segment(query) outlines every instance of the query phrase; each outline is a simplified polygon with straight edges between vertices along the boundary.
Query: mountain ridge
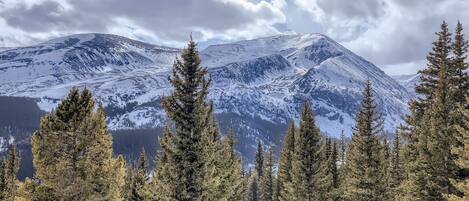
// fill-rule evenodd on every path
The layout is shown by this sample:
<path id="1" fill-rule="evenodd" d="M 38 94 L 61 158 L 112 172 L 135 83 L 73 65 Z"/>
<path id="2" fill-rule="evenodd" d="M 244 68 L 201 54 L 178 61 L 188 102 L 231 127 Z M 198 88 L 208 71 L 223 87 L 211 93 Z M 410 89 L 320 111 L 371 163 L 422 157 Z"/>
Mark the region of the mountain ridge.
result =
<path id="1" fill-rule="evenodd" d="M 331 135 L 338 135 L 342 129 L 350 136 L 354 122 L 354 117 L 361 99 L 361 91 L 367 79 L 372 81 L 376 98 L 384 117 L 386 131 L 392 132 L 397 125 L 402 122 L 401 117 L 407 113 L 407 101 L 413 96 L 394 80 L 370 62 L 352 52 L 323 34 L 285 34 L 210 46 L 200 51 L 203 66 L 207 66 L 213 81 L 208 98 L 215 104 L 222 131 L 233 128 L 241 142 L 247 142 L 245 149 L 251 148 L 259 139 L 267 144 L 280 145 L 283 133 L 289 120 L 298 122 L 300 108 L 304 100 L 309 100 L 314 108 L 318 124 L 322 131 Z M 27 47 L 10 49 L 0 52 L 0 95 L 13 96 L 21 96 L 35 98 L 42 109 L 49 111 L 64 97 L 72 86 L 86 87 L 92 90 L 98 101 L 104 104 L 109 117 L 109 128 L 114 129 L 125 129 L 161 127 L 167 120 L 159 101 L 163 95 L 170 93 L 171 87 L 167 80 L 173 61 L 179 54 L 181 49 L 149 44 L 120 36 L 104 34 L 81 34 L 68 36 Z"/>

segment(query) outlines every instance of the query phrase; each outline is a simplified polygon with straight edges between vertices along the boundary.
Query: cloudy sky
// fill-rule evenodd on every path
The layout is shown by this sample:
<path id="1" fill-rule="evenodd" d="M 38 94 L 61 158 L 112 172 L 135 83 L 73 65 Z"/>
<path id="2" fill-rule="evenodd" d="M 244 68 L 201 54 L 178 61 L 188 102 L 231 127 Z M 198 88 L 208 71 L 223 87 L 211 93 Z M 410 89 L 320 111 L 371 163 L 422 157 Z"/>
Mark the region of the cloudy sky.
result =
<path id="1" fill-rule="evenodd" d="M 411 74 L 425 65 L 424 57 L 431 48 L 431 43 L 435 38 L 434 34 L 443 20 L 448 21 L 452 29 L 458 20 L 466 23 L 469 31 L 469 0 L 0 0 L 0 47 L 31 45 L 52 38 L 71 34 L 93 32 L 116 34 L 151 43 L 176 47 L 182 47 L 191 31 L 202 47 L 215 43 L 232 41 L 292 32 L 314 32 L 326 34 L 353 51 L 376 64 L 389 74 Z"/>

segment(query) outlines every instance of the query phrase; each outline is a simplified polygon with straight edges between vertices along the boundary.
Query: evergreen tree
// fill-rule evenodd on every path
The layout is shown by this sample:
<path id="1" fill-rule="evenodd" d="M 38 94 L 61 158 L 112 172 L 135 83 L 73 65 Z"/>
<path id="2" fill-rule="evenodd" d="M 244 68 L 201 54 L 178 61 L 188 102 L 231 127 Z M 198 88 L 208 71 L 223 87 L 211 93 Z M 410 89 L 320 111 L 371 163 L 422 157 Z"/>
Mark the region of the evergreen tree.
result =
<path id="1" fill-rule="evenodd" d="M 246 195 L 246 201 L 257 201 L 261 200 L 258 198 L 260 197 L 259 193 L 258 177 L 257 172 L 254 171 L 250 176 L 249 181 L 247 188 Z"/>
<path id="2" fill-rule="evenodd" d="M 10 148 L 6 157 L 2 162 L 0 168 L 0 200 L 5 201 L 14 201 L 17 193 L 17 184 L 16 186 L 17 179 L 16 175 L 18 171 L 19 167 L 19 160 L 20 162 L 19 156 L 16 149 L 16 145 L 12 144 Z"/>
<path id="3" fill-rule="evenodd" d="M 296 130 L 295 126 L 293 122 L 291 122 L 288 127 L 287 133 L 286 133 L 282 150 L 280 154 L 280 159 L 279 164 L 277 184 L 278 192 L 278 199 L 281 201 L 286 201 L 294 199 L 293 198 L 292 173 L 292 164 L 293 156 L 295 148 L 295 136 Z"/>
<path id="4" fill-rule="evenodd" d="M 430 158 L 431 156 L 428 150 L 428 140 L 426 132 L 423 127 L 419 127 L 418 134 L 419 138 L 418 139 L 416 147 L 417 155 L 416 160 L 408 162 L 407 169 L 407 177 L 402 183 L 399 189 L 399 193 L 396 200 L 411 201 L 440 201 L 445 199 L 438 192 L 437 185 L 429 171 L 431 167 L 430 162 Z M 426 117 L 423 118 L 427 119 Z"/>
<path id="5" fill-rule="evenodd" d="M 202 148 L 202 157 L 204 168 L 203 166 L 202 191 L 201 200 L 218 200 L 222 199 L 223 193 L 220 188 L 226 188 L 226 186 L 223 186 L 222 180 L 226 170 L 221 167 L 225 159 L 222 157 L 225 157 L 222 152 L 221 135 L 218 129 L 216 121 L 213 115 L 214 114 L 210 114 L 210 118 L 207 125 L 202 133 L 202 141 L 204 146 Z"/>
<path id="6" fill-rule="evenodd" d="M 343 164 L 345 163 L 346 153 L 347 146 L 346 145 L 345 139 L 344 130 L 342 130 L 340 136 L 340 163 Z"/>
<path id="7" fill-rule="evenodd" d="M 462 24 L 458 21 L 455 34 L 454 41 L 452 45 L 452 50 L 453 56 L 450 70 L 452 71 L 450 74 L 451 83 L 455 86 L 453 87 L 454 91 L 454 101 L 459 104 L 464 104 L 467 97 L 469 93 L 469 77 L 466 70 L 467 70 L 469 65 L 466 60 L 468 51 L 469 45 L 468 41 L 464 39 L 463 28 Z"/>
<path id="8" fill-rule="evenodd" d="M 106 118 L 103 107 L 99 106 L 95 112 L 94 107 L 94 102 L 90 91 L 86 89 L 80 91 L 74 87 L 65 99 L 59 105 L 56 110 L 48 114 L 41 119 L 40 128 L 32 135 L 32 144 L 33 160 L 36 171 L 35 176 L 39 183 L 35 192 L 40 193 L 40 197 L 54 198 L 58 200 L 122 200 L 122 188 L 124 184 L 125 166 L 122 159 L 114 159 L 112 155 L 112 135 L 107 131 Z"/>
<path id="9" fill-rule="evenodd" d="M 264 152 L 262 143 L 259 141 L 258 143 L 257 150 L 255 158 L 255 170 L 259 178 L 263 176 L 264 166 Z"/>
<path id="10" fill-rule="evenodd" d="M 409 102 L 409 106 L 411 111 L 410 115 L 406 116 L 405 120 L 407 124 L 402 131 L 402 136 L 406 142 L 404 149 L 404 158 L 407 164 L 411 164 L 411 162 L 416 160 L 417 156 L 416 148 L 418 141 L 418 131 L 424 112 L 428 107 L 436 88 L 438 80 L 438 76 L 441 66 L 443 65 L 447 66 L 451 61 L 449 57 L 449 54 L 451 50 L 451 34 L 448 30 L 448 26 L 446 22 L 442 22 L 441 29 L 437 34 L 437 40 L 433 44 L 432 51 L 427 56 L 427 68 L 419 71 L 420 76 L 420 81 L 415 88 L 416 93 L 419 94 L 419 97 Z M 405 168 L 409 170 L 409 167 Z"/>
<path id="11" fill-rule="evenodd" d="M 294 200 L 301 201 L 305 200 L 309 201 L 318 199 L 319 188 L 318 184 L 320 167 L 320 158 L 321 160 L 320 151 L 321 147 L 320 138 L 320 132 L 315 124 L 314 115 L 308 102 L 305 101 L 301 115 L 300 126 L 297 136 L 295 136 L 295 149 L 293 158 L 292 183 L 294 187 L 294 193 L 293 191 Z"/>
<path id="12" fill-rule="evenodd" d="M 382 191 L 382 195 L 384 200 L 392 200 L 392 191 L 390 186 L 391 180 L 390 176 L 391 160 L 391 156 L 390 147 L 386 138 L 384 138 L 383 141 L 381 151 L 381 173 L 383 176 L 382 182 L 383 186 Z"/>
<path id="13" fill-rule="evenodd" d="M 263 201 L 271 201 L 273 200 L 274 192 L 274 187 L 273 185 L 274 179 L 273 175 L 274 167 L 273 151 L 271 146 L 270 146 L 268 154 L 263 166 L 264 167 L 263 174 L 260 179 L 260 184 L 261 182 L 260 189 L 260 200 Z"/>
<path id="14" fill-rule="evenodd" d="M 331 158 L 329 164 L 330 162 L 330 167 L 332 174 L 332 186 L 334 189 L 338 189 L 339 187 L 339 177 L 337 164 L 338 162 L 338 155 L 337 146 L 337 142 L 334 140 L 332 143 L 332 152 L 330 158 Z"/>
<path id="15" fill-rule="evenodd" d="M 319 182 L 320 191 L 318 200 L 331 201 L 337 200 L 339 195 L 338 190 L 338 186 L 337 161 L 337 157 L 336 142 L 331 139 L 332 138 L 327 138 L 322 148 L 321 154 L 323 159 L 322 160 L 320 173 Z"/>
<path id="16" fill-rule="evenodd" d="M 402 188 L 404 199 L 429 200 L 446 200 L 446 195 L 453 193 L 453 188 L 449 180 L 454 177 L 456 168 L 452 156 L 451 151 L 452 143 L 455 142 L 455 133 L 452 119 L 454 103 L 452 97 L 449 83 L 451 83 L 447 73 L 448 65 L 441 65 L 437 85 L 437 89 L 434 93 L 431 105 L 429 109 L 425 111 L 423 118 L 424 121 L 419 129 L 419 140 L 423 141 L 418 143 L 419 147 L 417 147 L 418 155 L 417 160 L 409 162 L 408 177 Z M 412 192 L 418 188 L 420 192 Z"/>
<path id="17" fill-rule="evenodd" d="M 450 181 L 459 171 L 454 162 L 457 158 L 451 152 L 451 147 L 456 147 L 461 145 L 459 133 L 453 127 L 458 126 L 468 127 L 461 120 L 462 113 L 457 110 L 458 105 L 464 105 L 464 99 L 467 95 L 467 73 L 462 72 L 467 68 L 467 64 L 464 60 L 466 56 L 468 45 L 462 34 L 462 25 L 458 22 L 454 43 L 450 45 L 451 41 L 446 22 L 441 25 L 442 30 L 438 33 L 438 39 L 433 44 L 433 48 L 427 57 L 429 67 L 421 71 L 422 76 L 421 83 L 416 87 L 416 91 L 422 96 L 411 103 L 411 114 L 406 118 L 407 128 L 402 134 L 406 142 L 404 149 L 406 180 L 400 188 L 404 198 L 413 199 L 432 200 L 445 199 L 446 195 L 456 193 Z M 410 192 L 416 188 L 421 189 L 422 193 Z M 425 143 L 418 142 L 419 139 L 426 139 Z M 453 54 L 453 58 L 449 58 L 450 50 Z"/>
<path id="18" fill-rule="evenodd" d="M 381 117 L 374 103 L 371 84 L 368 80 L 363 95 L 364 97 L 359 111 L 357 117 L 355 129 L 348 147 L 346 162 L 346 169 L 347 173 L 345 177 L 344 191 L 346 199 L 352 201 L 379 201 L 383 200 L 383 188 L 384 184 L 382 182 L 384 175 L 382 175 L 381 149 L 381 145 L 377 135 L 382 132 L 382 124 Z"/>
<path id="19" fill-rule="evenodd" d="M 457 159 L 456 163 L 466 177 L 463 176 L 459 178 L 452 180 L 458 191 L 460 191 L 460 195 L 454 194 L 450 195 L 449 200 L 452 201 L 464 201 L 469 199 L 469 179 L 467 175 L 469 172 L 469 129 L 462 126 L 457 126 L 457 131 L 461 135 L 457 135 L 462 139 L 458 139 L 463 143 L 459 146 L 453 147 L 452 152 L 457 155 Z M 462 118 L 463 125 L 469 125 L 469 110 L 464 108 L 461 104 L 458 109 L 460 110 L 463 115 Z M 466 98 L 466 104 L 469 104 L 469 98 Z"/>
<path id="20" fill-rule="evenodd" d="M 394 135 L 392 152 L 390 161 L 389 180 L 389 188 L 390 186 L 392 200 L 397 200 L 396 196 L 399 194 L 397 191 L 403 179 L 403 171 L 404 171 L 402 167 L 400 155 L 400 142 L 399 131 L 397 131 Z"/>
<path id="21" fill-rule="evenodd" d="M 143 147 L 135 168 L 132 168 L 133 172 L 131 182 L 132 185 L 130 186 L 131 190 L 130 195 L 127 200 L 132 201 L 140 201 L 149 200 L 151 196 L 150 195 L 148 188 L 148 179 L 146 172 L 148 168 L 148 161 L 146 155 L 145 149 Z"/>
<path id="22" fill-rule="evenodd" d="M 159 175 L 161 180 L 172 181 L 168 183 L 164 182 L 157 182 L 160 186 L 155 188 L 166 190 L 160 191 L 156 191 L 160 200 L 169 200 L 190 201 L 197 200 L 201 198 L 203 186 L 201 182 L 203 181 L 204 166 L 203 153 L 203 133 L 204 129 L 208 124 L 210 115 L 209 106 L 206 101 L 210 80 L 206 80 L 207 69 L 202 67 L 196 44 L 191 38 L 187 46 L 182 52 L 182 61 L 176 59 L 172 71 L 172 75 L 168 78 L 175 90 L 169 96 L 163 97 L 162 104 L 167 114 L 174 124 L 175 129 L 174 133 L 165 131 L 165 135 L 171 135 L 171 140 L 164 141 L 169 144 L 161 147 L 163 153 L 159 156 L 164 158 L 159 160 L 162 171 L 169 171 Z M 172 169 L 172 173 L 168 172 Z"/>
<path id="23" fill-rule="evenodd" d="M 163 201 L 172 201 L 176 197 L 177 177 L 175 170 L 175 165 L 173 157 L 174 148 L 173 137 L 174 135 L 168 125 L 164 126 L 163 136 L 159 140 L 160 146 L 160 150 L 158 151 L 155 163 L 156 164 L 155 169 L 153 172 L 153 179 L 151 185 L 152 186 L 151 190 L 154 200 Z"/>
<path id="24" fill-rule="evenodd" d="M 438 38 L 433 44 L 432 51 L 428 54 L 427 59 L 428 63 L 426 68 L 418 72 L 421 76 L 419 84 L 415 88 L 416 92 L 424 97 L 418 99 L 411 105 L 411 109 L 420 117 L 423 115 L 423 111 L 428 107 L 429 102 L 434 94 L 437 87 L 439 73 L 442 66 L 448 66 L 451 62 L 449 56 L 451 49 L 451 34 L 448 29 L 448 24 L 444 21 L 441 26 L 441 31 L 437 33 Z"/>
<path id="25" fill-rule="evenodd" d="M 428 150 L 431 155 L 430 161 L 431 169 L 429 170 L 431 175 L 438 185 L 439 193 L 444 194 L 450 194 L 453 188 L 449 180 L 454 177 L 456 169 L 451 152 L 451 148 L 456 140 L 456 132 L 454 128 L 454 118 L 453 120 L 455 102 L 454 101 L 450 83 L 450 78 L 446 72 L 448 68 L 444 64 L 440 70 L 437 86 L 438 91 L 435 91 L 433 103 L 428 111 L 429 125 L 426 130 L 428 135 Z"/>
<path id="26" fill-rule="evenodd" d="M 243 179 L 242 166 L 241 158 L 235 152 L 235 137 L 233 131 L 230 129 L 225 137 L 222 142 L 222 150 L 221 158 L 223 166 L 221 166 L 224 173 L 222 178 L 222 189 L 221 187 L 223 193 L 222 200 L 233 201 L 243 200 L 245 191 Z"/>
<path id="27" fill-rule="evenodd" d="M 234 200 L 242 200 L 244 192 L 244 189 L 241 172 L 241 160 L 234 150 L 235 138 L 232 130 L 229 130 L 223 140 L 220 140 L 220 136 L 218 129 L 214 129 L 216 126 L 213 118 L 211 125 L 207 127 L 212 131 L 206 133 L 209 141 L 205 147 L 204 156 L 205 164 L 204 171 L 204 179 L 203 183 L 204 189 L 202 200 Z"/>

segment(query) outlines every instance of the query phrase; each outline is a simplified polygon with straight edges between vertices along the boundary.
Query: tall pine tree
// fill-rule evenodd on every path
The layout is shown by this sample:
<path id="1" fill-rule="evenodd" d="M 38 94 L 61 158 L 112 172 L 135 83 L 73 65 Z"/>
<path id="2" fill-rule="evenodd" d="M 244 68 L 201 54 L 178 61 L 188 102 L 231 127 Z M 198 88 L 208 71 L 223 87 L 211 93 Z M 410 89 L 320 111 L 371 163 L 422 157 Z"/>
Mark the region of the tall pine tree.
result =
<path id="1" fill-rule="evenodd" d="M 266 160 L 264 160 L 264 163 L 263 168 L 264 166 L 263 174 L 260 179 L 260 200 L 263 201 L 272 201 L 274 197 L 274 175 L 273 177 L 274 171 L 274 166 L 273 151 L 271 145 L 267 154 Z"/>
<path id="2" fill-rule="evenodd" d="M 464 38 L 462 23 L 458 22 L 456 28 L 455 36 L 454 37 L 454 41 L 452 45 L 452 51 L 453 55 L 452 60 L 450 71 L 452 71 L 450 74 L 451 83 L 453 83 L 454 94 L 453 94 L 455 102 L 459 104 L 465 104 L 465 100 L 469 93 L 469 77 L 467 73 L 467 68 L 468 70 L 469 65 L 466 60 L 469 46 L 469 42 Z"/>
<path id="3" fill-rule="evenodd" d="M 452 90 L 450 90 L 450 79 L 447 72 L 449 66 L 443 63 L 440 67 L 439 75 L 436 86 L 437 90 L 433 92 L 433 96 L 432 103 L 424 114 L 421 125 L 418 130 L 419 140 L 416 150 L 417 156 L 416 160 L 412 161 L 408 161 L 408 176 L 402 187 L 403 198 L 417 200 L 446 200 L 446 196 L 454 191 L 450 181 L 454 176 L 456 169 L 451 152 L 452 143 L 455 142 L 455 132 L 452 118 L 453 114 L 454 100 L 452 98 Z M 415 192 L 415 188 L 420 191 Z"/>
<path id="4" fill-rule="evenodd" d="M 357 115 L 355 130 L 348 146 L 346 161 L 346 171 L 344 189 L 346 199 L 352 201 L 379 201 L 383 200 L 383 191 L 384 185 L 382 182 L 384 175 L 382 174 L 381 149 L 380 141 L 378 136 L 382 131 L 382 123 L 381 118 L 373 99 L 371 84 L 368 80 L 363 93 L 363 100 L 361 104 L 361 107 Z"/>
<path id="5" fill-rule="evenodd" d="M 295 149 L 293 159 L 292 181 L 294 188 L 293 197 L 294 195 L 294 200 L 301 201 L 308 201 L 317 200 L 319 195 L 320 189 L 318 184 L 320 173 L 320 164 L 321 160 L 320 151 L 321 147 L 320 136 L 320 132 L 315 123 L 313 112 L 308 102 L 305 101 L 302 111 L 299 130 L 295 139 Z"/>
<path id="6" fill-rule="evenodd" d="M 327 138 L 323 146 L 321 151 L 322 161 L 321 165 L 319 181 L 319 185 L 320 191 L 318 200 L 331 201 L 338 200 L 339 195 L 338 188 L 338 183 L 337 160 L 337 151 L 336 142 L 331 139 L 332 138 Z"/>
<path id="7" fill-rule="evenodd" d="M 390 192 L 392 200 L 396 200 L 397 201 L 398 189 L 403 179 L 403 174 L 404 170 L 402 166 L 402 163 L 400 153 L 401 149 L 400 140 L 400 135 L 398 130 L 394 135 L 392 150 L 390 161 L 389 180 L 389 185 L 391 193 Z"/>
<path id="8" fill-rule="evenodd" d="M 449 55 L 451 51 L 451 34 L 448 29 L 448 24 L 444 21 L 441 25 L 441 29 L 437 34 L 436 32 L 437 38 L 433 43 L 432 51 L 427 56 L 427 68 L 419 71 L 420 77 L 420 81 L 415 88 L 416 93 L 419 94 L 419 97 L 409 102 L 409 106 L 411 111 L 410 115 L 405 117 L 406 125 L 402 131 L 402 138 L 406 141 L 403 154 L 404 153 L 403 157 L 406 161 L 406 165 L 416 160 L 417 156 L 417 152 L 416 152 L 419 135 L 419 128 L 422 123 L 422 119 L 425 110 L 427 110 L 437 85 L 439 72 L 442 65 L 448 66 L 451 62 Z M 406 167 L 407 170 L 410 167 Z"/>
<path id="9" fill-rule="evenodd" d="M 295 125 L 292 121 L 288 127 L 287 133 L 284 138 L 283 147 L 280 156 L 279 166 L 277 179 L 278 197 L 279 201 L 287 201 L 293 199 L 292 172 L 292 166 L 293 156 L 295 148 L 295 141 L 296 129 Z"/>
<path id="10" fill-rule="evenodd" d="M 209 106 L 206 102 L 210 80 L 206 80 L 207 69 L 202 67 L 196 44 L 191 38 L 187 46 L 182 53 L 182 61 L 177 58 L 173 65 L 172 74 L 169 79 L 174 89 L 170 95 L 163 98 L 162 103 L 167 114 L 174 124 L 175 130 L 172 132 L 165 131 L 165 135 L 171 135 L 171 139 L 164 142 L 169 144 L 161 146 L 163 153 L 159 156 L 165 158 L 158 161 L 160 166 L 158 171 L 172 171 L 172 173 L 167 172 L 159 175 L 161 180 L 169 180 L 172 182 L 156 182 L 163 186 L 156 187 L 165 191 L 157 191 L 159 200 L 167 200 L 190 201 L 197 200 L 201 198 L 203 187 L 202 183 L 203 179 L 203 134 L 204 129 L 208 124 L 210 115 Z"/>

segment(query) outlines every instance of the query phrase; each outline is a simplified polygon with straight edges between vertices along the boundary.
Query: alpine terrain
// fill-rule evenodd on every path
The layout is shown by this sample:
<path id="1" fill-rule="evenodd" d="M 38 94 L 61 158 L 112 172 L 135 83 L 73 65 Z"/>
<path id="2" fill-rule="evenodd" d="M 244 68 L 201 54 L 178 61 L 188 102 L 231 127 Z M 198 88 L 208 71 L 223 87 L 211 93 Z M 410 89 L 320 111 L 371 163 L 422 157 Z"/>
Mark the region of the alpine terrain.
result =
<path id="1" fill-rule="evenodd" d="M 222 131 L 232 128 L 237 136 L 238 148 L 243 154 L 254 153 L 256 142 L 260 140 L 275 147 L 279 146 L 289 121 L 299 121 L 300 107 L 305 101 L 309 101 L 314 110 L 321 133 L 338 136 L 343 129 L 350 136 L 355 120 L 355 116 L 362 98 L 362 91 L 368 78 L 372 83 L 376 101 L 383 116 L 385 131 L 392 132 L 402 120 L 402 116 L 407 113 L 407 101 L 414 96 L 398 83 L 370 62 L 348 50 L 328 37 L 320 34 L 289 34 L 209 46 L 200 53 L 204 67 L 208 67 L 212 80 L 209 98 L 214 103 Z M 29 47 L 10 48 L 0 52 L 0 96 L 26 97 L 35 101 L 42 110 L 51 111 L 73 86 L 90 89 L 106 109 L 108 116 L 108 125 L 111 130 L 161 128 L 167 119 L 160 102 L 162 96 L 169 94 L 172 89 L 167 79 L 174 60 L 180 53 L 181 49 L 153 45 L 114 35 L 100 34 L 79 34 L 56 39 Z M 6 142 L 15 137 L 12 133 L 10 137 L 5 136 L 0 142 Z"/>

